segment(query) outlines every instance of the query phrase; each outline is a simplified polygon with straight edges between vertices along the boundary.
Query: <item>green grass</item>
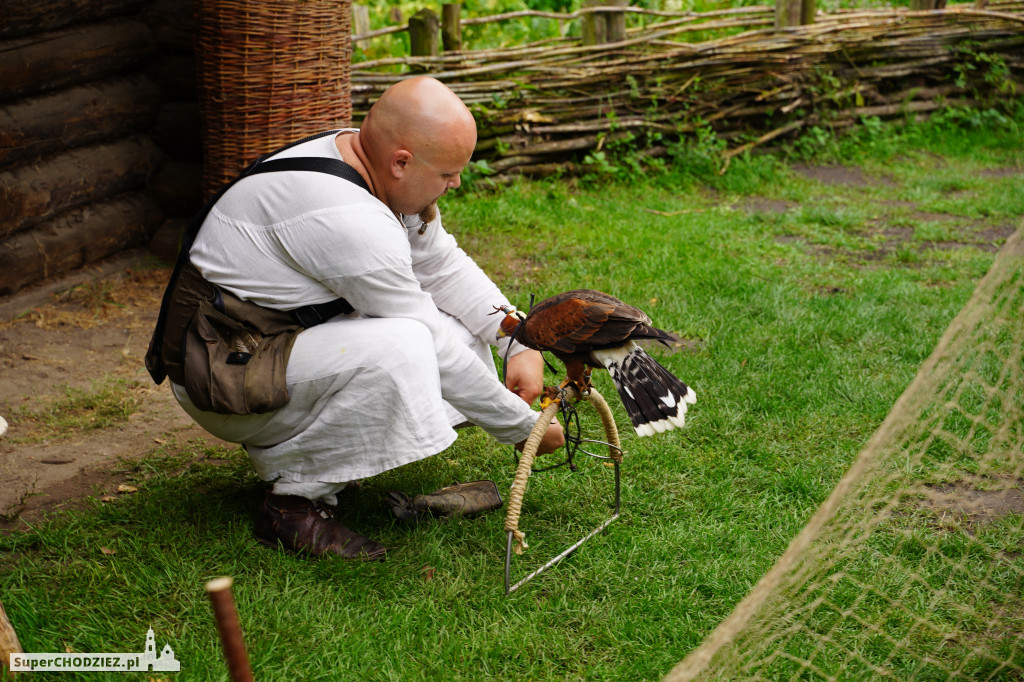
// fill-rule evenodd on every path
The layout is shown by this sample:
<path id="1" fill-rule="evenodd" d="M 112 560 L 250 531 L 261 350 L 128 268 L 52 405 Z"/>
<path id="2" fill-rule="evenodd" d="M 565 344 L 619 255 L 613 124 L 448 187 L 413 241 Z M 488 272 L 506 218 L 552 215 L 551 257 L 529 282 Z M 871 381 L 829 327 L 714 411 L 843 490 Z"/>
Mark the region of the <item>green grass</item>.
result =
<path id="1" fill-rule="evenodd" d="M 29 426 L 28 433 L 23 437 L 14 441 L 20 443 L 67 439 L 88 431 L 105 428 L 126 422 L 137 407 L 137 400 L 131 393 L 131 385 L 123 379 L 108 377 L 94 382 L 89 391 L 65 385 L 61 395 L 46 399 L 41 405 L 22 406 L 18 413 L 19 421 Z"/>
<path id="2" fill-rule="evenodd" d="M 647 310 L 657 324 L 694 340 L 694 348 L 662 359 L 700 395 L 685 429 L 642 440 L 624 431 L 623 517 L 570 558 L 506 599 L 502 591 L 505 538 L 502 513 L 410 526 L 394 522 L 379 499 L 387 491 L 426 492 L 458 480 L 493 478 L 506 491 L 515 472 L 512 454 L 476 430 L 465 431 L 450 451 L 371 479 L 343 498 L 342 520 L 390 547 L 388 561 L 376 564 L 305 560 L 262 548 L 251 538 L 251 519 L 263 490 L 241 449 L 194 449 L 169 441 L 127 471 L 139 493 L 52 518 L 32 530 L 0 537 L 0 596 L 26 651 L 139 652 L 147 627 L 172 646 L 183 667 L 173 680 L 227 680 L 203 581 L 233 575 L 237 606 L 255 674 L 262 680 L 473 680 L 658 679 L 702 641 L 784 551 L 888 412 L 990 264 L 994 254 L 977 246 L 992 229 L 1021 222 L 1024 175 L 984 176 L 983 170 L 1020 166 L 1024 117 L 1019 112 L 1001 124 L 947 116 L 927 125 L 875 126 L 822 148 L 796 147 L 736 159 L 722 177 L 684 166 L 685 149 L 663 171 L 613 178 L 520 182 L 499 192 L 468 192 L 444 204 L 448 227 L 518 304 L 576 286 L 603 289 Z M 539 566 L 607 517 L 612 496 L 612 471 L 589 458 L 575 474 L 563 468 L 532 477 L 521 522 L 531 548 L 513 562 L 513 580 Z M 793 172 L 786 160 L 797 157 L 856 165 L 878 182 L 862 186 L 824 185 Z M 785 212 L 749 211 L 752 197 L 791 202 Z M 626 424 L 606 374 L 596 374 L 596 385 Z M 83 674 L 58 679 L 124 679 L 123 673 Z M 956 223 L 916 217 L 919 212 L 950 213 Z M 586 433 L 601 436 L 592 414 L 583 408 Z M 969 244 L 949 249 L 927 248 L 930 242 L 953 240 Z"/>

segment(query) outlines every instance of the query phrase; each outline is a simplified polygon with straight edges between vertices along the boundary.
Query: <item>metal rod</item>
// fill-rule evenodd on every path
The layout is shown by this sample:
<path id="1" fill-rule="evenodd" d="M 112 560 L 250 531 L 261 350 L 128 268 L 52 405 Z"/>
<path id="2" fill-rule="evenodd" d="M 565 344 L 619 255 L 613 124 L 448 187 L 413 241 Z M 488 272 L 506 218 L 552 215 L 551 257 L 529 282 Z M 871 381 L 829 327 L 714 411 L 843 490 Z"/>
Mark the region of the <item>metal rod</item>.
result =
<path id="1" fill-rule="evenodd" d="M 614 514 L 580 540 L 512 586 L 508 586 L 509 578 L 511 543 L 512 532 L 509 533 L 509 542 L 507 554 L 506 569 L 506 595 L 510 594 L 529 581 L 549 568 L 551 568 L 570 555 L 584 543 L 605 528 L 619 517 L 618 508 Z"/>
<path id="2" fill-rule="evenodd" d="M 505 595 L 507 596 L 535 577 L 557 564 L 577 550 L 580 546 L 600 532 L 619 517 L 621 506 L 621 458 L 623 453 L 621 447 L 617 444 L 618 436 L 606 404 L 601 396 L 595 392 L 596 398 L 600 400 L 595 405 L 601 413 L 607 435 L 614 443 L 582 438 L 576 439 L 576 445 L 585 442 L 604 444 L 618 453 L 618 457 L 606 457 L 582 450 L 585 454 L 601 459 L 612 459 L 614 464 L 615 488 L 614 510 L 613 515 L 574 544 L 515 584 L 511 585 L 511 565 L 513 537 L 516 531 L 519 508 L 515 509 L 517 521 L 510 526 L 514 529 L 507 531 L 507 536 L 504 577 Z M 566 389 L 562 388 L 562 394 L 557 402 L 566 396 Z M 571 418 L 569 413 L 564 413 L 567 425 Z M 541 419 L 546 418 L 547 412 L 543 412 Z M 507 517 L 506 528 L 510 527 Z M 570 467 L 575 471 L 570 459 Z M 540 420 L 535 428 L 539 428 Z M 521 474 L 517 469 L 517 477 Z"/>
<path id="3" fill-rule="evenodd" d="M 513 531 L 508 531 L 507 537 L 507 541 L 504 578 L 505 580 L 505 595 L 507 596 L 510 592 L 510 577 L 511 557 L 512 551 Z"/>
<path id="4" fill-rule="evenodd" d="M 614 516 L 617 517 L 620 511 L 621 494 L 620 477 L 620 462 L 616 459 L 614 462 L 615 486 L 615 497 Z"/>
<path id="5" fill-rule="evenodd" d="M 611 449 L 618 451 L 620 457 L 624 454 L 620 447 L 608 442 L 594 439 L 577 438 L 576 441 L 576 450 L 597 459 L 611 460 L 616 459 L 611 456 L 597 454 L 586 450 L 579 446 L 580 443 L 591 443 L 604 445 Z"/>

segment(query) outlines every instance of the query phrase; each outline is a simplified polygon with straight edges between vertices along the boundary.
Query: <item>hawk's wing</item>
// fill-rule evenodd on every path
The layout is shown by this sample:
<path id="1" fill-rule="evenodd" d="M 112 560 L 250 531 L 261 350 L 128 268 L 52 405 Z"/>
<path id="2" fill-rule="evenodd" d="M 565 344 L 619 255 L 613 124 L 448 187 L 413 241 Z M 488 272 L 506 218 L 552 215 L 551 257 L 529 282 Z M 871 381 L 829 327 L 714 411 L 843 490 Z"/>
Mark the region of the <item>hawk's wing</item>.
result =
<path id="1" fill-rule="evenodd" d="M 636 327 L 650 321 L 642 311 L 602 292 L 591 290 L 574 290 L 557 295 L 543 301 L 535 306 L 525 321 L 527 336 L 536 344 L 552 350 L 569 353 L 613 346 L 625 342 Z"/>

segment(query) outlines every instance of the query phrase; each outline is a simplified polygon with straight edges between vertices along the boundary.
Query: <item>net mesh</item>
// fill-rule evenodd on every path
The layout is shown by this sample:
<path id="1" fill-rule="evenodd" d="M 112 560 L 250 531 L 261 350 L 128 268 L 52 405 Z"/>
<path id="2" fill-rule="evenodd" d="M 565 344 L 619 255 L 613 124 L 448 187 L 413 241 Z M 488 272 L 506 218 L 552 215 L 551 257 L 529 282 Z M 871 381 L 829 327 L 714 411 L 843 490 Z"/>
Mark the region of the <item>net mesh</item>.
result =
<path id="1" fill-rule="evenodd" d="M 991 268 L 914 379 L 837 487 L 772 569 L 719 627 L 665 678 L 671 682 L 695 679 L 735 680 L 894 679 L 937 680 L 1024 680 L 1024 405 L 1024 243 L 1022 226 L 1000 251 Z"/>

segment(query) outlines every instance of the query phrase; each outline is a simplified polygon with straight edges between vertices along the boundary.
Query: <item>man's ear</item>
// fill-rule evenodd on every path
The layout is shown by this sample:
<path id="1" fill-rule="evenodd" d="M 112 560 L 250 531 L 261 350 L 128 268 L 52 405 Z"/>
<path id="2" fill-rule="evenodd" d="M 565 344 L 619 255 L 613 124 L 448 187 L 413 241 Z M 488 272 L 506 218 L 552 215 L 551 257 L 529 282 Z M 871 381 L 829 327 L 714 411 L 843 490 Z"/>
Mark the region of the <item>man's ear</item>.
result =
<path id="1" fill-rule="evenodd" d="M 397 179 L 401 178 L 404 174 L 412 157 L 412 153 L 404 149 L 398 149 L 391 154 L 390 161 L 390 171 L 393 177 Z"/>

